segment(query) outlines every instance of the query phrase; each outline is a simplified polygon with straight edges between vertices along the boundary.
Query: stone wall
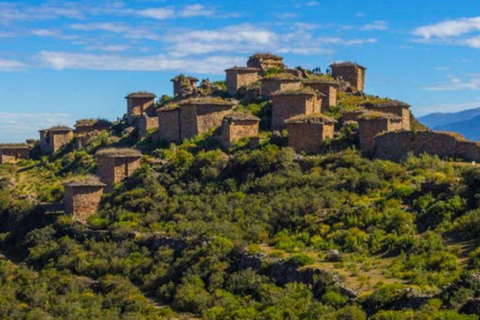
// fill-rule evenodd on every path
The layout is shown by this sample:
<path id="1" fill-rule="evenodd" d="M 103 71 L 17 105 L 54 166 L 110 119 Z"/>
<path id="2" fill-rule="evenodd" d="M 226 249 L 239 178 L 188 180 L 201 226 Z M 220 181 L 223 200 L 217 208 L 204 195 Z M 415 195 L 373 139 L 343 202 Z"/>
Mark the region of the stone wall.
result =
<path id="1" fill-rule="evenodd" d="M 1 148 L 0 146 L 0 164 L 10 163 L 14 163 L 20 160 L 25 159 L 29 159 L 30 155 L 30 149 L 28 148 Z"/>
<path id="2" fill-rule="evenodd" d="M 184 97 L 194 93 L 195 92 L 197 87 L 196 84 L 199 81 L 196 78 L 183 75 L 179 75 L 171 80 L 173 83 L 173 90 L 174 96 L 179 97 Z"/>
<path id="3" fill-rule="evenodd" d="M 382 134 L 376 137 L 374 142 L 375 146 L 375 150 L 374 154 L 377 158 L 392 160 L 396 161 L 407 157 L 410 152 L 417 156 L 423 153 L 427 153 L 432 155 L 436 155 L 442 158 L 447 157 L 459 157 L 465 160 L 476 161 L 480 161 L 480 144 L 472 141 L 466 141 L 456 135 L 444 132 L 422 131 L 415 132 L 409 131 L 400 131 L 396 132 L 390 132 Z"/>
<path id="4" fill-rule="evenodd" d="M 333 83 L 324 81 L 311 81 L 309 82 L 304 82 L 304 86 L 308 88 L 312 88 L 314 90 L 323 94 L 321 105 L 321 112 L 323 113 L 329 110 L 329 106 L 337 106 L 337 90 L 338 84 Z"/>
<path id="5" fill-rule="evenodd" d="M 390 131 L 399 130 L 401 129 L 401 120 L 399 119 L 380 118 L 368 119 L 364 119 L 360 118 L 358 122 L 359 122 L 359 133 L 360 147 L 362 151 L 367 152 L 372 152 L 374 149 L 374 141 L 375 137 L 381 133 Z"/>
<path id="6" fill-rule="evenodd" d="M 247 62 L 247 67 L 261 69 L 262 72 L 264 72 L 271 68 L 285 69 L 285 66 L 283 62 L 283 58 L 281 57 L 269 54 L 258 54 L 251 56 Z"/>
<path id="7" fill-rule="evenodd" d="M 296 94 L 288 95 L 281 94 L 277 95 L 274 95 L 272 100 L 272 130 L 280 130 L 285 128 L 284 121 L 295 116 L 305 114 L 311 114 L 319 112 L 318 107 L 316 96 L 313 94 L 308 95 L 304 94 Z"/>
<path id="8" fill-rule="evenodd" d="M 279 79 L 263 79 L 261 85 L 261 95 L 262 99 L 267 100 L 272 99 L 273 92 L 282 91 L 286 91 L 297 90 L 301 89 L 301 82 L 297 80 Z"/>
<path id="9" fill-rule="evenodd" d="M 158 133 L 158 138 L 165 141 L 170 142 L 177 142 L 181 141 L 180 130 L 180 108 L 173 108 L 171 109 L 160 109 L 158 113 L 158 124 L 159 128 Z"/>
<path id="10" fill-rule="evenodd" d="M 352 122 L 358 122 L 359 117 L 364 113 L 364 110 L 351 110 L 347 111 L 344 111 L 342 114 L 342 121 L 343 123 Z"/>
<path id="11" fill-rule="evenodd" d="M 253 68 L 240 68 L 236 68 L 228 69 L 226 71 L 226 80 L 227 90 L 230 95 L 235 95 L 238 93 L 238 89 L 244 86 L 246 86 L 258 80 L 259 78 L 259 74 L 260 70 Z"/>
<path id="12" fill-rule="evenodd" d="M 208 132 L 209 130 L 217 128 L 221 126 L 224 118 L 228 113 L 230 113 L 233 107 L 232 105 L 197 105 L 197 131 L 195 135 L 200 135 Z M 191 138 L 184 135 L 183 138 Z"/>
<path id="13" fill-rule="evenodd" d="M 129 125 L 134 125 L 135 119 L 145 112 L 150 116 L 155 116 L 155 112 L 154 97 L 127 97 L 127 120 Z"/>
<path id="14" fill-rule="evenodd" d="M 64 197 L 65 213 L 73 215 L 75 220 L 84 221 L 88 220 L 89 217 L 98 211 L 103 193 L 103 186 L 95 185 L 91 186 L 85 185 L 76 186 L 66 185 L 64 187 Z"/>
<path id="15" fill-rule="evenodd" d="M 158 117 L 151 117 L 146 114 L 142 114 L 138 119 L 137 124 L 138 133 L 140 138 L 142 138 L 146 136 L 148 131 L 151 129 L 156 128 L 159 126 Z"/>

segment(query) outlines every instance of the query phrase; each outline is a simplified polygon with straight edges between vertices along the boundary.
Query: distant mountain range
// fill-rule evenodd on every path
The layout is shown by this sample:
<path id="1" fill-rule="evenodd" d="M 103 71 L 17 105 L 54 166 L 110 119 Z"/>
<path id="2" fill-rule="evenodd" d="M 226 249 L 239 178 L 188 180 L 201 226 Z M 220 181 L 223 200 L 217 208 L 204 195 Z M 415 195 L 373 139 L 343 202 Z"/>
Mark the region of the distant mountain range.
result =
<path id="1" fill-rule="evenodd" d="M 465 136 L 469 140 L 475 140 L 480 141 L 480 108 L 476 108 L 454 113 L 433 113 L 417 118 L 421 123 L 434 130 L 441 131 L 450 131 L 457 132 Z"/>

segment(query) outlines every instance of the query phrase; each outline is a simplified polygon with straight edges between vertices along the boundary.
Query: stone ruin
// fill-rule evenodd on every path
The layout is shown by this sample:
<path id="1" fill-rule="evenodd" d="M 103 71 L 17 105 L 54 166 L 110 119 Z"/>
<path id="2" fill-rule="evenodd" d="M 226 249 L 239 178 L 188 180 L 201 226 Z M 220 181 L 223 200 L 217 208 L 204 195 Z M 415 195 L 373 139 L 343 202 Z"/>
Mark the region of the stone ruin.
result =
<path id="1" fill-rule="evenodd" d="M 363 113 L 358 119 L 359 129 L 359 140 L 361 150 L 371 153 L 374 149 L 374 140 L 376 136 L 384 132 L 395 131 L 402 130 L 402 118 L 394 114 L 371 111 Z"/>
<path id="2" fill-rule="evenodd" d="M 40 135 L 40 149 L 43 154 L 49 154 L 54 153 L 64 146 L 70 143 L 73 138 L 73 129 L 69 127 L 65 126 L 56 126 L 48 129 L 44 129 L 39 131 Z"/>
<path id="3" fill-rule="evenodd" d="M 170 80 L 173 82 L 173 89 L 174 97 L 184 97 L 189 96 L 195 93 L 196 89 L 196 84 L 198 81 L 198 79 L 194 77 L 184 76 L 186 75 L 181 74 Z"/>
<path id="4" fill-rule="evenodd" d="M 236 103 L 232 101 L 226 100 L 219 98 L 205 97 L 184 100 L 175 105 L 175 103 L 159 109 L 158 112 L 158 118 L 159 124 L 158 139 L 170 142 L 177 142 L 185 139 L 189 139 L 197 135 L 203 134 L 211 130 L 213 130 L 221 126 L 224 117 L 231 112 Z"/>
<path id="5" fill-rule="evenodd" d="M 272 130 L 280 130 L 286 127 L 284 121 L 295 116 L 312 114 L 320 112 L 321 99 L 315 91 L 311 89 L 302 89 L 298 90 L 286 90 L 278 91 L 273 94 L 272 105 Z"/>
<path id="6" fill-rule="evenodd" d="M 74 219 L 83 222 L 87 221 L 89 217 L 97 212 L 100 206 L 102 196 L 104 192 L 104 187 L 107 186 L 96 177 L 81 177 L 67 182 L 63 184 L 64 188 L 64 203 L 65 213 L 72 215 Z"/>
<path id="7" fill-rule="evenodd" d="M 15 163 L 20 160 L 25 160 L 29 159 L 31 146 L 27 144 L 2 144 L 0 147 L 0 164 L 11 163 Z"/>
<path id="8" fill-rule="evenodd" d="M 134 149 L 122 148 L 111 148 L 101 150 L 96 153 L 97 165 L 97 174 L 100 178 L 101 182 L 106 184 L 105 191 L 109 192 L 113 191 L 115 184 L 132 175 L 134 171 L 140 167 L 140 161 L 142 154 L 138 151 Z"/>
<path id="9" fill-rule="evenodd" d="M 410 130 L 410 105 L 406 103 L 396 100 L 388 100 L 384 101 L 382 100 L 377 102 L 368 102 L 362 105 L 364 108 L 368 110 L 392 114 L 396 115 L 402 119 L 402 126 L 401 126 L 403 130 Z"/>
<path id="10" fill-rule="evenodd" d="M 334 134 L 334 126 L 337 121 L 320 113 L 315 113 L 311 114 L 305 114 L 293 117 L 284 121 L 288 134 L 288 144 L 298 153 L 317 153 L 321 151 L 322 147 L 322 141 L 333 138 Z"/>
<path id="11" fill-rule="evenodd" d="M 280 91 L 295 90 L 299 90 L 302 88 L 302 84 L 300 80 L 296 77 L 290 74 L 286 73 L 283 73 L 265 77 L 261 81 L 261 98 L 265 100 L 270 100 L 275 92 Z"/>
<path id="12" fill-rule="evenodd" d="M 261 69 L 257 68 L 245 67 L 233 67 L 225 70 L 226 74 L 227 91 L 230 95 L 235 96 L 240 88 L 245 87 L 259 80 L 260 76 Z"/>
<path id="13" fill-rule="evenodd" d="M 303 85 L 308 88 L 310 88 L 324 95 L 323 96 L 321 106 L 321 112 L 327 112 L 331 106 L 337 106 L 337 91 L 339 86 L 338 82 L 330 80 L 312 79 L 314 80 L 307 80 L 303 82 Z"/>
<path id="14" fill-rule="evenodd" d="M 342 62 L 340 63 L 334 63 L 330 65 L 331 71 L 331 75 L 336 79 L 347 81 L 351 86 L 352 91 L 364 92 L 365 74 L 366 68 L 358 64 L 350 62 Z"/>
<path id="15" fill-rule="evenodd" d="M 149 131 L 153 129 L 158 128 L 159 125 L 158 116 L 152 117 L 149 116 L 145 113 L 143 113 L 138 119 L 137 121 L 138 137 L 141 138 L 145 137 Z"/>
<path id="16" fill-rule="evenodd" d="M 76 121 L 75 127 L 75 132 L 76 134 L 74 143 L 74 148 L 78 150 L 83 148 L 89 143 L 103 131 L 108 131 L 112 124 L 110 121 L 103 119 L 84 119 Z"/>
<path id="17" fill-rule="evenodd" d="M 244 113 L 234 112 L 224 117 L 218 138 L 222 146 L 227 149 L 234 145 L 238 141 L 244 138 L 250 138 L 258 136 L 260 118 Z"/>
<path id="18" fill-rule="evenodd" d="M 251 56 L 247 62 L 247 67 L 259 69 L 263 76 L 268 71 L 272 69 L 283 70 L 287 68 L 283 62 L 283 57 L 278 56 L 270 53 L 258 53 Z"/>
<path id="19" fill-rule="evenodd" d="M 149 116 L 155 116 L 156 110 L 154 100 L 156 96 L 155 94 L 147 92 L 135 92 L 126 96 L 127 102 L 127 123 L 131 126 L 135 124 L 138 117 L 145 113 Z"/>

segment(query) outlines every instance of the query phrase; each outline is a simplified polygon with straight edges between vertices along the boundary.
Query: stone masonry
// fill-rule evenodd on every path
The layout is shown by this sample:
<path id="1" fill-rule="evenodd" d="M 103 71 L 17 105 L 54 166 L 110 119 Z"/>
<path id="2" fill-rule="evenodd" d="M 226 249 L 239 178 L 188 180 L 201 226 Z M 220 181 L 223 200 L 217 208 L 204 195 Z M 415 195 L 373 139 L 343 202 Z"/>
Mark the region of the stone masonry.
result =
<path id="1" fill-rule="evenodd" d="M 68 144 L 73 138 L 73 131 L 71 128 L 63 126 L 56 126 L 58 127 L 53 127 L 49 129 L 40 130 L 40 147 L 42 154 L 47 154 L 54 153 L 64 146 Z"/>
<path id="2" fill-rule="evenodd" d="M 304 152 L 308 154 L 320 152 L 322 147 L 322 141 L 333 138 L 334 134 L 334 128 L 335 120 L 319 113 L 297 116 L 284 121 L 288 132 L 288 144 L 298 153 Z"/>
<path id="3" fill-rule="evenodd" d="M 76 121 L 75 127 L 75 131 L 77 135 L 89 133 L 91 132 L 107 130 L 110 128 L 111 124 L 109 121 L 101 119 L 82 119 L 84 120 L 80 120 Z"/>
<path id="4" fill-rule="evenodd" d="M 226 78 L 227 92 L 231 95 L 235 95 L 238 93 L 238 89 L 242 87 L 246 86 L 256 81 L 260 78 L 259 74 L 261 70 L 257 68 L 241 67 L 233 67 L 235 68 L 225 69 L 226 74 Z"/>
<path id="5" fill-rule="evenodd" d="M 387 100 L 389 101 L 377 102 L 378 103 L 369 102 L 364 104 L 363 107 L 369 110 L 393 114 L 399 116 L 402 120 L 402 129 L 406 130 L 410 130 L 410 110 L 409 112 L 410 105 L 406 103 L 400 101 L 394 100 Z"/>
<path id="6" fill-rule="evenodd" d="M 177 97 L 184 97 L 194 93 L 196 90 L 196 84 L 198 81 L 198 79 L 193 77 L 186 76 L 182 74 L 177 76 L 171 80 L 173 83 L 173 88 L 174 96 Z"/>
<path id="7" fill-rule="evenodd" d="M 330 66 L 332 75 L 334 78 L 343 80 L 349 82 L 350 84 L 356 91 L 363 92 L 364 90 L 365 74 L 366 68 L 360 65 L 354 63 L 348 62 L 344 62 L 340 63 L 335 63 Z"/>
<path id="8" fill-rule="evenodd" d="M 24 160 L 29 159 L 30 155 L 30 146 L 23 144 L 4 144 L 0 146 L 0 164 L 10 163 L 14 163 L 20 160 Z"/>
<path id="9" fill-rule="evenodd" d="M 362 151 L 367 152 L 372 152 L 374 148 L 374 140 L 376 136 L 384 132 L 397 131 L 402 129 L 402 119 L 396 115 L 377 112 L 367 112 L 358 118 L 359 128 L 359 135 L 360 147 Z"/>
<path id="10" fill-rule="evenodd" d="M 247 62 L 247 67 L 261 69 L 262 74 L 265 74 L 266 71 L 272 68 L 277 68 L 278 70 L 282 70 L 286 68 L 285 64 L 283 62 L 283 58 L 279 56 L 273 54 L 267 53 L 258 53 L 251 56 Z"/>
<path id="11" fill-rule="evenodd" d="M 133 126 L 136 120 L 142 113 L 146 113 L 150 116 L 155 116 L 156 112 L 155 107 L 154 100 L 156 96 L 155 94 L 146 92 L 136 92 L 130 94 L 126 97 L 127 101 L 127 121 L 129 125 Z"/>
<path id="12" fill-rule="evenodd" d="M 104 190 L 105 184 L 95 179 L 92 178 L 88 180 L 75 180 L 64 184 L 64 201 L 65 213 L 72 215 L 75 220 L 82 221 L 87 221 L 90 216 L 96 213 L 99 209 L 101 200 Z"/>
<path id="13" fill-rule="evenodd" d="M 321 112 L 325 112 L 328 111 L 330 106 L 337 106 L 337 91 L 339 84 L 333 81 L 323 80 L 310 80 L 304 82 L 304 87 L 311 88 L 316 91 L 323 94 L 324 96 L 322 99 L 321 108 Z"/>
<path id="14" fill-rule="evenodd" d="M 302 85 L 298 78 L 290 74 L 280 74 L 270 77 L 266 77 L 262 79 L 261 86 L 261 95 L 262 99 L 267 100 L 271 99 L 273 94 L 278 91 L 297 90 L 301 89 Z"/>
<path id="15" fill-rule="evenodd" d="M 158 128 L 158 118 L 157 116 L 153 117 L 149 116 L 145 113 L 138 117 L 137 126 L 139 138 L 142 138 L 146 136 L 149 130 L 154 128 Z"/>
<path id="16" fill-rule="evenodd" d="M 169 142 L 181 142 L 181 136 L 180 132 L 181 128 L 180 117 L 180 107 L 176 104 L 172 104 L 172 105 L 161 108 L 158 109 L 158 127 L 159 125 L 158 136 L 159 140 L 163 140 Z"/>
<path id="17" fill-rule="evenodd" d="M 222 124 L 219 140 L 223 147 L 228 149 L 239 140 L 246 137 L 254 137 L 258 135 L 259 126 L 260 118 L 253 116 L 249 114 L 241 113 L 232 113 L 225 117 Z"/>
<path id="18" fill-rule="evenodd" d="M 133 172 L 140 167 L 141 153 L 133 149 L 117 149 L 113 148 L 111 149 L 100 150 L 96 155 L 97 161 L 97 174 L 102 182 L 106 184 L 105 191 L 109 192 L 113 191 L 115 184 L 132 175 Z"/>
<path id="19" fill-rule="evenodd" d="M 273 94 L 272 105 L 272 130 L 279 130 L 285 128 L 284 120 L 300 115 L 307 115 L 321 112 L 320 111 L 320 105 L 316 92 L 310 89 L 301 89 L 303 90 L 289 91 L 279 91 Z"/>
<path id="20" fill-rule="evenodd" d="M 451 157 L 459 157 L 465 160 L 480 162 L 480 143 L 472 141 L 467 141 L 459 135 L 444 132 L 422 131 L 415 132 L 409 131 L 400 131 L 396 132 L 389 132 L 381 134 L 376 137 L 374 142 L 375 146 L 374 151 L 375 156 L 382 159 L 397 161 L 406 158 L 410 152 L 417 156 L 426 153 L 439 156 L 440 158 Z"/>

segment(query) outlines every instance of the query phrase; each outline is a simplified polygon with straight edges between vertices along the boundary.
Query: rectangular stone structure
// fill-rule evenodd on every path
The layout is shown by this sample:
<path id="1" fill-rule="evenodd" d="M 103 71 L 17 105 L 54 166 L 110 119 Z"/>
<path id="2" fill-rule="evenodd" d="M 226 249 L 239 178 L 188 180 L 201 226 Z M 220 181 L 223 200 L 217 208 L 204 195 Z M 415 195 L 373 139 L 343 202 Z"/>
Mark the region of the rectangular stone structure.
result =
<path id="1" fill-rule="evenodd" d="M 323 80 L 308 80 L 303 82 L 303 83 L 306 88 L 310 88 L 318 92 L 323 94 L 321 106 L 321 112 L 324 113 L 328 111 L 331 106 L 337 106 L 337 90 L 339 86 L 338 82 L 333 81 Z"/>
<path id="2" fill-rule="evenodd" d="M 137 126 L 139 138 L 141 138 L 145 137 L 150 129 L 158 128 L 159 124 L 158 120 L 158 116 L 152 117 L 148 116 L 145 112 L 138 118 L 137 122 Z"/>
<path id="3" fill-rule="evenodd" d="M 241 67 L 233 67 L 225 70 L 226 74 L 226 79 L 227 91 L 230 95 L 234 96 L 238 93 L 238 89 L 244 86 L 246 86 L 259 80 L 261 70 L 257 68 Z"/>
<path id="4" fill-rule="evenodd" d="M 97 174 L 102 182 L 106 184 L 105 191 L 109 192 L 113 191 L 115 184 L 132 175 L 134 171 L 140 167 L 141 163 L 141 153 L 134 149 L 112 148 L 98 151 L 96 154 L 97 164 Z"/>
<path id="5" fill-rule="evenodd" d="M 152 93 L 146 92 L 135 92 L 126 96 L 127 102 L 127 121 L 128 125 L 133 126 L 136 120 L 141 114 L 145 112 L 150 116 L 155 116 L 156 114 L 154 99 L 155 99 L 156 95 Z"/>
<path id="6" fill-rule="evenodd" d="M 378 102 L 368 102 L 362 105 L 362 106 L 368 110 L 381 112 L 384 113 L 388 113 L 396 115 L 400 117 L 402 121 L 402 130 L 410 130 L 410 105 L 401 101 L 395 100 L 386 99 Z"/>
<path id="7" fill-rule="evenodd" d="M 173 93 L 175 97 L 183 97 L 192 94 L 196 89 L 196 84 L 198 81 L 198 79 L 194 77 L 186 76 L 182 74 L 181 74 L 170 80 L 173 82 Z"/>
<path id="8" fill-rule="evenodd" d="M 177 104 L 172 104 L 172 105 L 161 108 L 158 109 L 158 127 L 159 125 L 158 134 L 158 139 L 169 142 L 181 142 L 181 136 L 180 132 L 181 128 L 180 117 L 180 108 Z"/>
<path id="9" fill-rule="evenodd" d="M 334 134 L 334 128 L 336 120 L 319 113 L 297 116 L 284 121 L 288 132 L 288 144 L 298 153 L 304 152 L 308 154 L 318 153 L 321 151 L 322 141 L 333 138 Z"/>
<path id="10" fill-rule="evenodd" d="M 285 128 L 284 121 L 295 116 L 312 114 L 320 112 L 320 107 L 321 99 L 320 102 L 316 92 L 310 89 L 301 89 L 303 90 L 289 91 L 278 91 L 273 94 L 272 103 L 272 130 L 280 130 Z"/>
<path id="11" fill-rule="evenodd" d="M 272 99 L 273 93 L 278 92 L 276 91 L 300 90 L 302 86 L 300 80 L 296 77 L 290 74 L 278 74 L 280 75 L 271 76 L 263 78 L 261 84 L 261 95 L 262 99 L 267 100 Z"/>
<path id="12" fill-rule="evenodd" d="M 104 192 L 105 184 L 94 178 L 84 180 L 74 180 L 64 184 L 64 203 L 65 213 L 73 216 L 74 220 L 86 222 L 90 216 L 99 211 L 102 196 Z"/>
<path id="13" fill-rule="evenodd" d="M 77 120 L 75 126 L 75 131 L 77 135 L 85 134 L 97 131 L 102 132 L 100 131 L 108 130 L 112 124 L 111 123 L 110 121 L 103 119 L 84 119 L 80 120 Z"/>
<path id="14" fill-rule="evenodd" d="M 65 126 L 57 126 L 48 129 L 44 129 L 39 131 L 40 137 L 40 149 L 43 154 L 49 154 L 54 153 L 64 146 L 68 144 L 73 138 L 73 129 Z"/>
<path id="15" fill-rule="evenodd" d="M 282 70 L 286 68 L 285 64 L 283 62 L 283 57 L 269 53 L 258 53 L 249 57 L 249 59 L 247 62 L 247 67 L 260 69 L 262 74 L 265 74 L 265 72 L 272 68 L 275 68 L 279 70 Z"/>
<path id="16" fill-rule="evenodd" d="M 337 79 L 349 82 L 352 87 L 356 90 L 360 92 L 364 91 L 365 76 L 366 68 L 358 64 L 350 62 L 342 62 L 340 63 L 334 63 L 330 65 L 331 71 L 332 76 Z"/>
<path id="17" fill-rule="evenodd" d="M 248 137 L 254 137 L 258 135 L 259 126 L 260 118 L 249 114 L 243 113 L 232 113 L 225 117 L 222 124 L 221 131 L 219 139 L 223 147 L 228 149 L 238 141 L 243 138 Z"/>
<path id="18" fill-rule="evenodd" d="M 11 163 L 15 163 L 20 160 L 25 160 L 30 158 L 30 153 L 31 147 L 26 144 L 2 144 L 0 147 L 0 164 Z"/>
<path id="19" fill-rule="evenodd" d="M 402 119 L 396 115 L 370 111 L 372 112 L 366 112 L 358 118 L 359 128 L 359 137 L 360 147 L 362 151 L 367 152 L 372 152 L 374 149 L 374 140 L 376 136 L 384 132 L 397 131 L 402 129 Z"/>

